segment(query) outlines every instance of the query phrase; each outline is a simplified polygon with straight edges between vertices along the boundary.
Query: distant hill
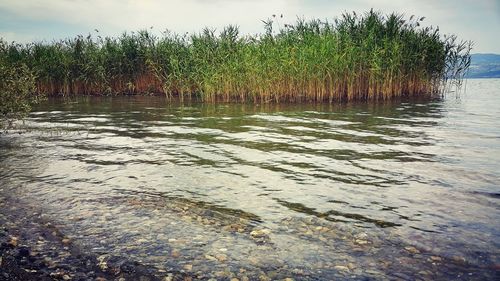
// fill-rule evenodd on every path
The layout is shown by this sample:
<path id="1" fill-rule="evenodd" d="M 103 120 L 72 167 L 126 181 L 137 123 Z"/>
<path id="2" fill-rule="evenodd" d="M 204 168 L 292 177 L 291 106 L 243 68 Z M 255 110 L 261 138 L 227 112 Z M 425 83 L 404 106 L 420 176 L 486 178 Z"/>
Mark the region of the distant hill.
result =
<path id="1" fill-rule="evenodd" d="M 500 78 L 500 55 L 496 54 L 471 54 L 471 63 L 468 74 L 465 76 L 468 78 Z"/>

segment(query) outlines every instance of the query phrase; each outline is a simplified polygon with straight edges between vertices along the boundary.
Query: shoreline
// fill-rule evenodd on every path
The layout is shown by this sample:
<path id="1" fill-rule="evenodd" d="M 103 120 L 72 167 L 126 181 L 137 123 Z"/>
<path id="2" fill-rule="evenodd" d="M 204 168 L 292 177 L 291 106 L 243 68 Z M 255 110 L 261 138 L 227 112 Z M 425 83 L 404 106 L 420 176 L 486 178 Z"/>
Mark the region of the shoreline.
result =
<path id="1" fill-rule="evenodd" d="M 6 280 L 94 280 L 98 281 L 113 280 L 125 281 L 130 280 L 153 281 L 160 280 L 164 281 L 181 280 L 217 280 L 208 275 L 187 271 L 163 270 L 153 266 L 148 266 L 127 258 L 110 255 L 106 253 L 88 253 L 80 246 L 78 241 L 74 241 L 61 232 L 55 221 L 48 221 L 43 215 L 39 213 L 37 208 L 27 204 L 14 195 L 6 194 L 4 189 L 0 196 L 0 281 Z M 418 274 L 422 280 L 439 280 L 453 276 L 458 279 L 469 280 L 479 280 L 487 276 L 493 277 L 498 270 L 496 266 L 489 268 L 476 267 L 468 263 L 465 259 L 451 258 L 434 254 L 428 249 L 403 244 L 393 248 L 400 253 L 392 252 L 398 256 L 399 265 L 390 262 L 391 256 L 386 256 L 387 267 L 385 272 L 368 269 L 361 269 L 365 272 L 360 275 L 354 274 L 358 270 L 355 265 L 337 266 L 331 269 L 343 274 L 333 274 L 332 278 L 348 279 L 353 277 L 374 280 L 384 279 L 393 280 L 408 280 L 412 278 L 398 268 L 410 266 L 415 262 L 420 263 L 421 256 L 428 257 L 426 263 L 433 263 L 431 267 L 421 267 L 423 274 Z M 390 246 L 390 241 L 377 241 L 365 236 L 356 235 L 350 238 L 356 239 L 351 250 L 356 251 L 367 250 L 379 244 Z M 290 271 L 298 274 L 285 274 L 293 278 L 287 280 L 322 280 L 323 274 L 316 276 L 312 273 Z M 131 203 L 152 207 L 157 205 L 153 202 L 135 202 Z M 235 280 L 253 280 L 254 275 L 249 272 L 253 278 L 233 279 Z M 226 276 L 220 277 L 224 280 L 231 280 Z M 342 235 L 350 235 L 348 230 Z M 436 272 L 429 271 L 433 267 Z M 322 227 L 322 231 L 328 228 Z"/>
<path id="2" fill-rule="evenodd" d="M 191 280 L 192 278 L 185 273 L 161 273 L 152 268 L 122 257 L 103 255 L 99 256 L 87 253 L 62 233 L 51 222 L 45 221 L 33 207 L 24 205 L 20 200 L 8 197 L 2 194 L 0 200 L 0 281 L 15 280 L 96 280 L 102 281 L 107 280 L 141 280 L 145 281 L 168 280 Z"/>

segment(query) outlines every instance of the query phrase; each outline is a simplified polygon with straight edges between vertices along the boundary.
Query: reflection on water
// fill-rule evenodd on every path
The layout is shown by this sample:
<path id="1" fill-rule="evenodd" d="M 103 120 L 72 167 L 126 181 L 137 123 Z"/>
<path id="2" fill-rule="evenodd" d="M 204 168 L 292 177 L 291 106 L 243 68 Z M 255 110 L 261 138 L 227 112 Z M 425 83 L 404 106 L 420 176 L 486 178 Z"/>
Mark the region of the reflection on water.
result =
<path id="1" fill-rule="evenodd" d="M 499 263 L 499 199 L 500 107 L 500 80 L 470 80 L 468 86 L 468 93 L 460 98 L 448 97 L 443 101 L 348 105 L 301 105 L 181 104 L 169 102 L 161 97 L 88 97 L 67 101 L 52 99 L 38 108 L 27 121 L 28 131 L 21 135 L 9 134 L 0 138 L 0 182 L 3 191 L 16 192 L 58 222 L 67 234 L 91 251 L 101 254 L 127 255 L 143 263 L 167 270 L 192 270 L 206 277 L 258 276 L 264 272 L 272 279 L 291 275 L 302 279 L 342 276 L 375 277 L 397 271 L 420 278 L 453 277 L 459 266 L 481 278 Z M 451 262 L 438 268 L 427 261 L 434 256 L 449 258 Z M 456 260 L 465 260 L 466 264 L 455 265 Z"/>

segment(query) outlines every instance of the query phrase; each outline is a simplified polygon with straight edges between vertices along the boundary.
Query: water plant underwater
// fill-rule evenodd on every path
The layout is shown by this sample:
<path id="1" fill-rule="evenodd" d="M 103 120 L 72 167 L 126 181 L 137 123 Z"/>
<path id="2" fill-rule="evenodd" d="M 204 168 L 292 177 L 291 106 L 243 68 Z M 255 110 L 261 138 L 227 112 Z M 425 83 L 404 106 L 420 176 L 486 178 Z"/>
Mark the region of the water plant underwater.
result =
<path id="1" fill-rule="evenodd" d="M 275 16 L 264 22 L 265 32 L 255 35 L 240 35 L 237 26 L 227 26 L 221 32 L 207 28 L 196 34 L 177 34 L 167 31 L 158 36 L 147 30 L 123 34 L 117 37 L 83 36 L 58 41 L 23 44 L 0 42 L 0 62 L 2 69 L 25 67 L 35 79 L 34 93 L 38 95 L 125 94 L 141 94 L 160 93 L 170 97 L 183 99 L 197 98 L 207 102 L 227 101 L 256 102 L 331 102 L 384 100 L 402 97 L 441 95 L 450 81 L 460 83 L 470 63 L 471 42 L 457 40 L 456 36 L 442 36 L 437 28 L 419 26 L 424 19 L 412 17 L 406 19 L 403 15 L 394 13 L 386 15 L 372 10 L 363 14 L 347 13 L 331 22 L 299 19 L 293 24 L 278 25 Z"/>

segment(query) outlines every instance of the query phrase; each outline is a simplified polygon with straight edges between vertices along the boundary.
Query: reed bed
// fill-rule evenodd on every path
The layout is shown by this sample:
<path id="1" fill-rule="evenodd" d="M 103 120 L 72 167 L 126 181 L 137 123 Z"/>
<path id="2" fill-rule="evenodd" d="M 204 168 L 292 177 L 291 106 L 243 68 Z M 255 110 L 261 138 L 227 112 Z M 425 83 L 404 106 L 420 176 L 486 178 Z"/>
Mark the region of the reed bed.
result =
<path id="1" fill-rule="evenodd" d="M 371 11 L 364 14 L 347 13 L 331 22 L 318 20 L 298 20 L 293 24 L 279 24 L 280 18 L 274 17 L 264 22 L 265 31 L 260 35 L 242 36 L 236 26 L 228 26 L 219 32 L 206 28 L 201 33 L 181 35 L 165 31 L 160 37 L 147 30 L 123 34 L 118 37 L 83 36 L 49 43 L 41 42 L 26 44 L 0 42 L 0 63 L 8 65 L 25 65 L 36 75 L 36 93 L 51 95 L 114 94 L 143 94 L 158 93 L 182 99 L 198 98 L 208 102 L 224 101 L 261 102 L 336 102 L 360 100 L 386 100 L 400 97 L 441 95 L 449 82 L 461 80 L 470 63 L 471 42 L 458 41 L 455 36 L 442 36 L 437 28 L 420 26 L 422 18 L 411 17 L 407 19 L 398 13 L 386 15 Z"/>

